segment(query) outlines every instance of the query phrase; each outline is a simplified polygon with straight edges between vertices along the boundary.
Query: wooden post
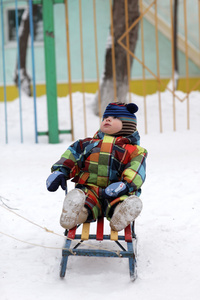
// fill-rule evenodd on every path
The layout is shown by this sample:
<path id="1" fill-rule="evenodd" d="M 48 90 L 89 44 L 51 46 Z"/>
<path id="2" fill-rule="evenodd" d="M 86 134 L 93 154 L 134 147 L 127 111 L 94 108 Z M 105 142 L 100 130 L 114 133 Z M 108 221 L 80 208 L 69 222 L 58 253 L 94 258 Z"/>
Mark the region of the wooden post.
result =
<path id="1" fill-rule="evenodd" d="M 117 94 L 116 79 L 116 75 L 115 58 L 115 53 L 114 36 L 114 32 L 113 19 L 112 2 L 111 0 L 110 1 L 110 13 L 111 29 L 112 46 L 112 63 L 113 77 L 113 81 L 114 97 L 114 101 L 117 101 Z"/>
<path id="2" fill-rule="evenodd" d="M 65 0 L 65 9 L 66 27 L 66 33 L 67 49 L 67 53 L 68 71 L 68 84 L 69 90 L 70 108 L 71 121 L 72 135 L 72 140 L 74 140 L 74 136 L 73 121 L 73 116 L 72 99 L 72 88 L 71 71 L 70 54 L 70 47 L 69 30 L 69 25 L 68 8 L 68 0 Z"/>
<path id="3" fill-rule="evenodd" d="M 99 124 L 101 124 L 102 115 L 101 106 L 101 95 L 99 83 L 100 82 L 99 77 L 99 66 L 98 59 L 99 61 L 98 56 L 98 49 L 97 32 L 97 28 L 96 11 L 96 5 L 95 0 L 93 0 L 93 7 L 94 23 L 94 28 L 95 44 L 95 49 L 96 65 L 97 78 L 98 92 L 98 101 L 99 117 Z"/>
<path id="4" fill-rule="evenodd" d="M 147 126 L 147 113 L 146 96 L 146 86 L 145 69 L 145 63 L 144 46 L 144 31 L 143 20 L 143 16 L 141 19 L 141 40 L 142 56 L 142 61 L 143 65 L 142 66 L 143 82 L 143 88 L 144 104 L 144 115 L 145 129 L 145 133 L 146 135 L 148 131 Z M 140 10 L 141 14 L 143 13 L 143 9 L 142 8 L 143 4 L 142 0 L 140 2 Z"/>
<path id="5" fill-rule="evenodd" d="M 81 67 L 82 81 L 82 85 L 83 103 L 83 107 L 84 119 L 84 123 L 85 137 L 87 137 L 87 128 L 86 111 L 85 93 L 85 89 L 84 72 L 84 63 L 83 46 L 83 41 L 82 24 L 82 9 L 81 0 L 79 0 L 79 9 L 80 27 L 80 38 L 81 56 Z"/>
<path id="6" fill-rule="evenodd" d="M 129 96 L 129 102 L 131 102 L 130 84 L 131 75 L 130 74 L 130 56 L 128 52 L 127 55 L 127 68 L 128 84 L 129 88 L 128 92 Z M 124 5 L 125 3 L 125 21 L 126 31 L 128 30 L 129 24 L 129 16 L 128 7 L 128 3 L 127 1 L 129 0 L 125 0 Z M 129 34 L 127 34 L 126 37 L 126 45 L 130 50 Z"/>
<path id="7" fill-rule="evenodd" d="M 174 27 L 173 10 L 173 0 L 170 0 L 170 6 L 171 22 L 171 47 L 172 63 L 172 87 L 173 103 L 173 128 L 175 132 L 176 130 L 176 115 L 175 98 L 175 93 L 174 76 Z"/>
<path id="8" fill-rule="evenodd" d="M 186 84 L 187 102 L 187 129 L 190 129 L 190 119 L 189 117 L 190 113 L 189 96 L 189 70 L 188 53 L 188 45 L 187 38 L 188 40 L 187 27 L 187 13 L 186 0 L 184 0 L 184 21 L 185 39 L 185 48 L 186 66 Z"/>
<path id="9" fill-rule="evenodd" d="M 160 89 L 161 91 L 160 76 L 159 59 L 159 49 L 158 32 L 158 22 L 157 5 L 157 0 L 155 3 L 155 29 L 156 45 L 156 54 L 157 70 L 157 77 L 159 78 L 158 85 L 158 94 L 159 108 L 159 112 L 160 126 L 160 130 L 161 134 L 163 132 L 162 125 L 162 115 L 161 100 L 161 96 Z"/>

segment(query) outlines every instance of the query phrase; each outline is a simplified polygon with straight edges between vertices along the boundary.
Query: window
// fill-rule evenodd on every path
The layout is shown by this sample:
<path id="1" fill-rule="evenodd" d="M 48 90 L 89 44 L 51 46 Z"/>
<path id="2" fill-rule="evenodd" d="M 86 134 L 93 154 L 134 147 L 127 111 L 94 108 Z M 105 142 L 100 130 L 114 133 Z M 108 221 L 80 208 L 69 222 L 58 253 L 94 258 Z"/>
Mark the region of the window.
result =
<path id="1" fill-rule="evenodd" d="M 17 40 L 16 21 L 16 17 L 15 8 L 8 8 L 7 11 L 7 43 L 15 43 Z M 34 8 L 33 22 L 34 30 L 34 41 L 37 42 L 43 42 L 43 31 L 42 10 L 42 6 L 38 6 Z M 25 19 L 27 15 L 28 11 L 28 8 L 23 7 L 25 8 L 18 8 L 18 21 L 17 19 L 19 32 L 18 33 L 20 36 L 20 32 L 25 29 L 21 27 L 23 26 L 23 25 L 28 23 L 29 25 L 29 22 L 22 22 L 22 18 Z"/>

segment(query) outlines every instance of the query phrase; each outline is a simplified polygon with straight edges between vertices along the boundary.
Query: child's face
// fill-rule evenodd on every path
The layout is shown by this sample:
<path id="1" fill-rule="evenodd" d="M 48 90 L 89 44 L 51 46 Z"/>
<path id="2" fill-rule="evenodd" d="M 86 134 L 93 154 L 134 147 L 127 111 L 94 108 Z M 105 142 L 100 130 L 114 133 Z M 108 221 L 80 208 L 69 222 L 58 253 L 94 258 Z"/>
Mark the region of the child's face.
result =
<path id="1" fill-rule="evenodd" d="M 115 117 L 110 116 L 105 118 L 104 118 L 101 124 L 100 129 L 103 133 L 107 134 L 112 135 L 118 132 L 122 129 L 122 121 L 119 119 Z"/>

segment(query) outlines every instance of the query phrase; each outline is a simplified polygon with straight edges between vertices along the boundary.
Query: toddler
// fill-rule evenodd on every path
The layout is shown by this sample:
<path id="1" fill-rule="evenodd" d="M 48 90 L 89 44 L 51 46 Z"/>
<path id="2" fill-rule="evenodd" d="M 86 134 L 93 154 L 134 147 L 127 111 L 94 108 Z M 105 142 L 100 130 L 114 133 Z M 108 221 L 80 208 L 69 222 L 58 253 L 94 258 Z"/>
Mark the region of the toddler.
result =
<path id="1" fill-rule="evenodd" d="M 137 129 L 137 119 L 135 114 L 138 110 L 137 104 L 131 103 L 127 104 L 115 102 L 109 104 L 105 110 L 100 128 L 95 134 L 93 138 L 87 138 L 74 142 L 64 153 L 59 160 L 52 167 L 52 172 L 46 181 L 48 191 L 56 191 L 60 185 L 65 191 L 66 187 L 66 180 L 72 179 L 75 184 L 75 188 L 66 194 L 60 219 L 60 225 L 68 230 L 79 224 L 96 220 L 100 216 L 105 216 L 110 222 L 111 228 L 116 231 L 120 231 L 133 221 L 140 213 L 142 209 L 142 203 L 139 196 L 141 192 L 141 188 L 146 176 L 146 163 L 147 151 L 139 145 L 140 139 Z"/>

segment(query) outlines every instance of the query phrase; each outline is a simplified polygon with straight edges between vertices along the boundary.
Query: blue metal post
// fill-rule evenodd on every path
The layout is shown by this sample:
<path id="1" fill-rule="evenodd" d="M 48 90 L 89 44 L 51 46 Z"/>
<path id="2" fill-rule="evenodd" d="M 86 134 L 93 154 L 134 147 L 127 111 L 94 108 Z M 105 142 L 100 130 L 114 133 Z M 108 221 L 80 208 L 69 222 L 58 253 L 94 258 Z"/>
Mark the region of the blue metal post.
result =
<path id="1" fill-rule="evenodd" d="M 4 32 L 3 15 L 3 4 L 2 0 L 1 1 L 1 20 L 2 36 L 2 54 L 3 70 L 3 74 L 4 90 L 4 99 L 5 115 L 5 139 L 7 144 L 8 142 L 8 134 L 7 117 L 7 102 L 6 87 L 6 83 L 5 66 L 5 59 L 4 42 Z"/>
<path id="2" fill-rule="evenodd" d="M 30 28 L 31 40 L 31 44 L 32 62 L 32 70 L 33 88 L 34 106 L 34 111 L 35 129 L 35 142 L 38 143 L 37 122 L 37 113 L 36 96 L 36 92 L 35 75 L 35 66 L 34 49 L 34 38 L 33 21 L 32 3 L 32 0 L 29 0 L 29 18 Z"/>

